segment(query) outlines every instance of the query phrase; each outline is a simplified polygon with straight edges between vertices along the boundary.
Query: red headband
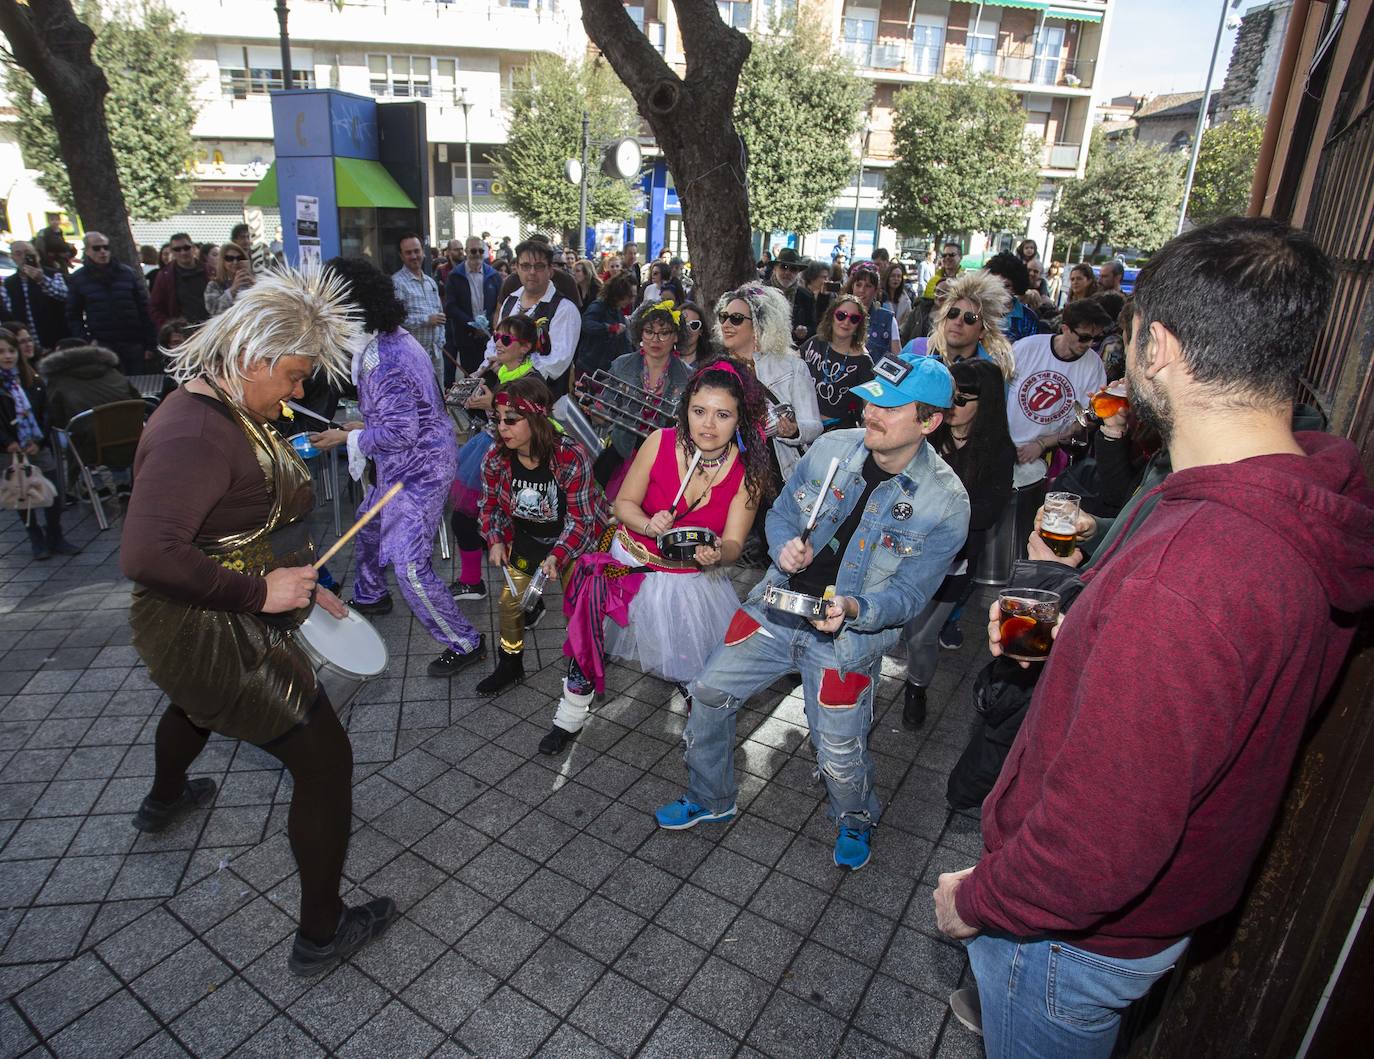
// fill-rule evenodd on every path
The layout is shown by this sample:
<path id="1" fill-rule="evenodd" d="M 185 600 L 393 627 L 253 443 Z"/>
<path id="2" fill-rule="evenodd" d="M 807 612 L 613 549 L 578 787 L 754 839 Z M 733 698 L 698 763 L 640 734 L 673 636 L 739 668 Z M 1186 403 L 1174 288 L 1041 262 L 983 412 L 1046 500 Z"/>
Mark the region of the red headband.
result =
<path id="1" fill-rule="evenodd" d="M 501 392 L 495 395 L 495 405 L 499 407 L 512 407 L 518 412 L 528 415 L 537 415 L 547 417 L 551 410 L 545 406 L 537 404 L 525 398 L 520 397 L 512 398 L 508 392 Z"/>

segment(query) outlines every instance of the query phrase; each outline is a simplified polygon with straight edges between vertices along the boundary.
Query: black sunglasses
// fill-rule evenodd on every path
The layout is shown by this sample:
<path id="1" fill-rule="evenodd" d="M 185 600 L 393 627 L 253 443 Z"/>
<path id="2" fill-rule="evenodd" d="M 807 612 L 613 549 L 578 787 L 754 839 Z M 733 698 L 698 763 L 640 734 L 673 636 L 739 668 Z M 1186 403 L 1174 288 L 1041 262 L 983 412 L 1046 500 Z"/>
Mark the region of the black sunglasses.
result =
<path id="1" fill-rule="evenodd" d="M 467 250 L 467 254 L 471 256 L 483 255 L 483 250 L 479 248 L 473 248 Z"/>
<path id="2" fill-rule="evenodd" d="M 175 253 L 188 252 L 192 250 L 194 246 L 188 245 L 184 245 L 180 246 L 172 246 L 170 249 Z"/>
<path id="3" fill-rule="evenodd" d="M 242 255 L 236 255 L 224 254 L 222 257 L 224 261 L 233 263 L 236 262 L 241 262 L 247 259 Z"/>
<path id="4" fill-rule="evenodd" d="M 979 395 L 975 393 L 968 393 L 961 391 L 956 391 L 953 397 L 953 404 L 957 407 L 963 407 L 972 402 L 979 401 Z"/>
<path id="5" fill-rule="evenodd" d="M 90 252 L 97 252 L 108 251 L 111 246 L 107 243 L 105 244 L 91 244 L 89 247 Z"/>
<path id="6" fill-rule="evenodd" d="M 1074 329 L 1071 329 L 1071 332 L 1080 342 L 1089 343 L 1100 340 L 1103 336 L 1100 334 L 1095 334 L 1091 333 L 1085 334 Z"/>
<path id="7" fill-rule="evenodd" d="M 506 415 L 498 418 L 498 422 L 506 426 L 512 426 L 518 424 L 523 421 L 525 417 L 517 415 Z"/>
<path id="8" fill-rule="evenodd" d="M 972 326 L 979 322 L 980 318 L 979 314 L 967 311 L 962 311 L 952 306 L 946 313 L 946 320 L 957 320 L 962 314 L 964 324 Z"/>
<path id="9" fill-rule="evenodd" d="M 722 324 L 728 322 L 737 327 L 742 325 L 745 322 L 752 322 L 752 317 L 746 314 L 737 313 L 719 312 L 717 315 L 718 321 Z"/>

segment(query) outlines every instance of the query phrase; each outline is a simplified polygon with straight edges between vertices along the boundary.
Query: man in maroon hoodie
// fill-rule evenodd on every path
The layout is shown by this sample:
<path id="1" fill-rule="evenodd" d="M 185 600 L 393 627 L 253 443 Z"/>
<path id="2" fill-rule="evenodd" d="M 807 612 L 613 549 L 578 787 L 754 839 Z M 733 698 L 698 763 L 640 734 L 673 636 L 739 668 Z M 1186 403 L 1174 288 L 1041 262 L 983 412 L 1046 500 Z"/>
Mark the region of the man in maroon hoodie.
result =
<path id="1" fill-rule="evenodd" d="M 1374 499 L 1349 440 L 1290 430 L 1295 383 L 1325 317 L 1332 291 L 1331 265 L 1305 234 L 1269 220 L 1233 218 L 1179 236 L 1154 256 L 1137 281 L 1127 368 L 1133 408 L 1165 438 L 1173 466 L 1145 520 L 1124 530 L 1084 579 L 1086 586 L 1063 621 L 1025 721 L 981 816 L 985 849 L 976 867 L 942 875 L 933 899 L 942 931 L 966 942 L 977 987 L 950 997 L 956 1015 L 985 1036 L 988 1056 L 1108 1057 L 1124 1009 L 1177 961 L 1194 930 L 1234 908 L 1275 814 L 1306 724 L 1335 680 L 1355 629 L 1354 615 L 1374 602 Z"/>

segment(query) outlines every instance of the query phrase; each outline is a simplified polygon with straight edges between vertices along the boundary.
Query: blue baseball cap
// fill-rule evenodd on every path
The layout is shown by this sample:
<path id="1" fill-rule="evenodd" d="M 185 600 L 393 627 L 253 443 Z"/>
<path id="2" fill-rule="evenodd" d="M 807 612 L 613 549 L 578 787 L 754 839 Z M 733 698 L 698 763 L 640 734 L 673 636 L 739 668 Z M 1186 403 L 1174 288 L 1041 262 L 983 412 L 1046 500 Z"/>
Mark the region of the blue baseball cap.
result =
<path id="1" fill-rule="evenodd" d="M 954 384 L 952 376 L 939 357 L 927 355 L 905 354 L 898 357 L 884 355 L 875 362 L 874 369 L 875 378 L 869 382 L 852 388 L 850 392 L 879 407 L 891 408 L 919 402 L 939 408 L 949 408 L 952 403 Z"/>

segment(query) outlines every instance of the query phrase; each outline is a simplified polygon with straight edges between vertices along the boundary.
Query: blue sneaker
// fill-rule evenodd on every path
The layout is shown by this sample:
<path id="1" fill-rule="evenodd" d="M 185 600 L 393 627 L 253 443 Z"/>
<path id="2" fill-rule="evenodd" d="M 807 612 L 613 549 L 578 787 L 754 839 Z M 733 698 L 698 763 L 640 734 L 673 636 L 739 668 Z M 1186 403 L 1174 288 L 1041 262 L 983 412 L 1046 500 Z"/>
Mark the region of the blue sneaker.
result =
<path id="1" fill-rule="evenodd" d="M 939 645 L 944 649 L 957 650 L 963 646 L 964 637 L 956 619 L 951 619 L 942 626 L 938 636 Z"/>
<path id="2" fill-rule="evenodd" d="M 834 850 L 834 864 L 856 871 L 864 867 L 871 857 L 871 830 L 859 831 L 849 828 L 841 828 L 837 837 Z"/>
<path id="3" fill-rule="evenodd" d="M 714 813 L 684 797 L 657 809 L 654 815 L 660 827 L 672 830 L 681 830 L 690 828 L 701 822 L 710 822 L 731 820 L 737 811 L 734 805 L 722 812 Z"/>

